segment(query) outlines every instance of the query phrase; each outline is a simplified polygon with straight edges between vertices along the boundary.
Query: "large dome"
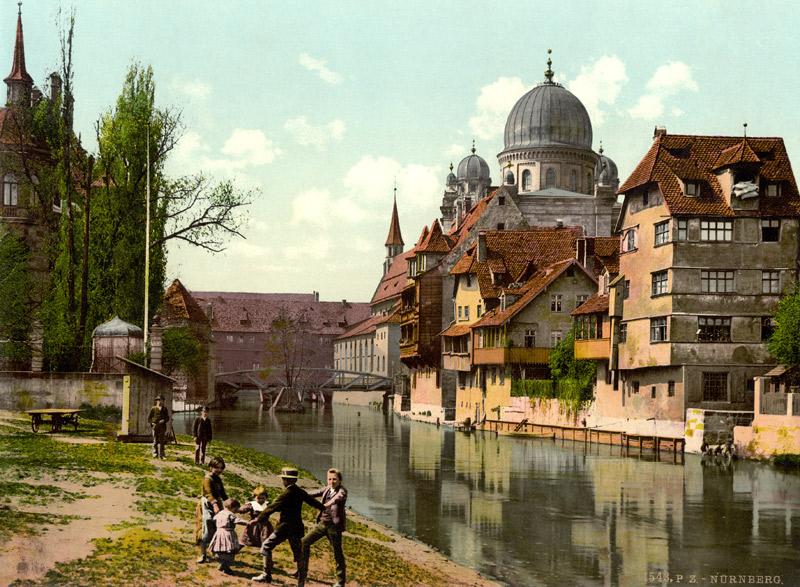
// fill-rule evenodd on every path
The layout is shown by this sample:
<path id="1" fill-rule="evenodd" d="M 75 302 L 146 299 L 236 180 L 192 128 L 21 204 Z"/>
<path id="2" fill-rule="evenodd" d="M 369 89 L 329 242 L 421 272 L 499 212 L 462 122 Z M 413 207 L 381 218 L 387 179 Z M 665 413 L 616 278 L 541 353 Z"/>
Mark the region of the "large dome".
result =
<path id="1" fill-rule="evenodd" d="M 519 149 L 545 147 L 564 147 L 591 150 L 592 144 L 592 126 L 587 110 L 578 98 L 562 86 L 552 81 L 553 72 L 549 68 L 546 73 L 547 81 L 535 87 L 518 100 L 508 117 L 504 135 L 504 151 Z"/>
<path id="2" fill-rule="evenodd" d="M 490 180 L 490 172 L 489 167 L 485 160 L 479 156 L 475 154 L 475 149 L 473 146 L 472 154 L 463 159 L 459 164 L 457 170 L 457 176 L 459 180 L 482 179 Z"/>

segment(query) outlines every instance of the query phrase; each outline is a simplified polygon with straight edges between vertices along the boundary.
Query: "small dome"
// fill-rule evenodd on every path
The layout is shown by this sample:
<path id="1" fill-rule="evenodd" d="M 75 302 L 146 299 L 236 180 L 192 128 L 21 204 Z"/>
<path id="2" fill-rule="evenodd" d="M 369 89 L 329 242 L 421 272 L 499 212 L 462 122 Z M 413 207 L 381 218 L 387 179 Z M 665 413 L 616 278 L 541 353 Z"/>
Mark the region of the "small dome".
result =
<path id="1" fill-rule="evenodd" d="M 456 176 L 453 172 L 453 165 L 451 161 L 449 168 L 450 172 L 447 177 L 447 181 L 446 184 L 447 186 L 451 186 L 455 184 L 457 180 Z"/>
<path id="2" fill-rule="evenodd" d="M 457 176 L 459 180 L 480 179 L 490 180 L 490 172 L 489 167 L 485 160 L 479 156 L 475 154 L 475 147 L 473 146 L 471 155 L 463 159 L 459 164 L 457 170 Z"/>
<path id="3" fill-rule="evenodd" d="M 143 332 L 141 328 L 123 321 L 117 316 L 95 328 L 93 332 L 93 338 L 106 337 L 122 337 L 143 338 Z"/>
<path id="4" fill-rule="evenodd" d="M 603 154 L 603 150 L 601 146 L 600 154 L 595 167 L 595 180 L 597 184 L 604 185 L 613 185 L 619 182 L 617 165 L 615 164 L 613 160 Z"/>
<path id="5" fill-rule="evenodd" d="M 567 147 L 591 150 L 592 140 L 592 126 L 587 110 L 578 98 L 562 86 L 552 81 L 553 73 L 550 67 L 551 63 L 548 59 L 548 69 L 545 74 L 546 80 L 521 97 L 512 109 L 506 123 L 504 135 L 504 152 L 511 150 L 541 147 Z"/>

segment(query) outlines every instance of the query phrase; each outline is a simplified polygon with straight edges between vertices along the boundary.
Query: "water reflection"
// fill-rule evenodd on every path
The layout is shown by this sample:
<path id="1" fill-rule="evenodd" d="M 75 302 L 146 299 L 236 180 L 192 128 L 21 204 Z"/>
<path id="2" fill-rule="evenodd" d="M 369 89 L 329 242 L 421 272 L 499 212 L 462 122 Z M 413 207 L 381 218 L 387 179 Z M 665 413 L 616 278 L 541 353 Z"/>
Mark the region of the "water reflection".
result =
<path id="1" fill-rule="evenodd" d="M 330 465 L 343 469 L 351 506 L 360 513 L 435 547 L 454 560 L 508 585 L 660 585 L 678 577 L 686 584 L 694 574 L 697 584 L 730 583 L 728 575 L 779 576 L 784 584 L 800 584 L 800 477 L 776 472 L 768 466 L 746 462 L 703 461 L 700 457 L 658 462 L 651 457 L 620 457 L 620 447 L 518 439 L 480 434 L 468 435 L 445 428 L 411 422 L 364 407 L 333 405 L 300 415 L 259 413 L 257 400 L 247 397 L 238 410 L 214 413 L 215 437 L 267 452 L 292 461 L 322 478 Z M 193 415 L 176 415 L 176 431 L 188 430 Z"/>

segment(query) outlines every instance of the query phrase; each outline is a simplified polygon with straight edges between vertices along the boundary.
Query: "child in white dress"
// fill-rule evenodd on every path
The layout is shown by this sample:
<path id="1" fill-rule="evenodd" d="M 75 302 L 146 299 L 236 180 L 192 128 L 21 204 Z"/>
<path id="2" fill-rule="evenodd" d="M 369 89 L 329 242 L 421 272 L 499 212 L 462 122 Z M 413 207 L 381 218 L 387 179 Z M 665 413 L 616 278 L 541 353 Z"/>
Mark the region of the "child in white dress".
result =
<path id="1" fill-rule="evenodd" d="M 239 511 L 240 505 L 236 499 L 230 498 L 224 502 L 224 508 L 213 517 L 216 525 L 216 532 L 209 545 L 210 549 L 220 562 L 219 569 L 224 573 L 229 575 L 233 574 L 231 567 L 235 559 L 235 555 L 242 549 L 235 530 L 235 525 L 247 525 L 247 521 L 235 515 Z"/>

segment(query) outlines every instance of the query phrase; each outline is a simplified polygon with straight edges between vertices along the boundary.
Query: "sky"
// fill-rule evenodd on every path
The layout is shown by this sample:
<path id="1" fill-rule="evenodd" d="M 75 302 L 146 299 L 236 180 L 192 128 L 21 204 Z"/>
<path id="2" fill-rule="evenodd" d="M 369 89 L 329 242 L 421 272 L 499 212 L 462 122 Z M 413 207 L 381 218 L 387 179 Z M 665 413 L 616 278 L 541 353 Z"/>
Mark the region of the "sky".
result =
<path id="1" fill-rule="evenodd" d="M 320 300 L 370 301 L 381 276 L 395 188 L 401 231 L 408 250 L 426 227 L 438 217 L 449 166 L 468 156 L 474 139 L 477 153 L 489 163 L 494 186 L 501 182 L 497 154 L 502 150 L 505 121 L 515 102 L 543 79 L 549 49 L 556 80 L 582 100 L 593 122 L 593 147 L 616 161 L 622 183 L 649 149 L 656 124 L 673 134 L 742 135 L 744 122 L 749 136 L 783 136 L 791 159 L 800 158 L 800 132 L 795 111 L 800 90 L 799 19 L 794 2 L 695 1 L 647 2 L 519 1 L 340 1 L 335 2 L 82 0 L 73 4 L 51 0 L 28 0 L 22 4 L 27 70 L 40 88 L 59 66 L 64 16 L 74 9 L 75 128 L 87 150 L 94 150 L 95 121 L 115 103 L 132 62 L 153 66 L 157 105 L 182 111 L 183 135 L 167 166 L 171 177 L 199 173 L 256 194 L 244 213 L 244 238 L 230 239 L 224 252 L 216 254 L 186 246 L 169 247 L 168 281 L 178 277 L 190 290 L 320 293 Z M 0 66 L 11 70 L 18 3 L 0 1 Z"/>

